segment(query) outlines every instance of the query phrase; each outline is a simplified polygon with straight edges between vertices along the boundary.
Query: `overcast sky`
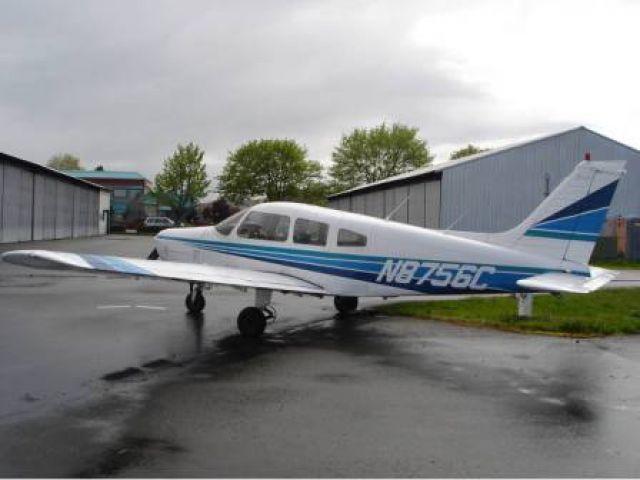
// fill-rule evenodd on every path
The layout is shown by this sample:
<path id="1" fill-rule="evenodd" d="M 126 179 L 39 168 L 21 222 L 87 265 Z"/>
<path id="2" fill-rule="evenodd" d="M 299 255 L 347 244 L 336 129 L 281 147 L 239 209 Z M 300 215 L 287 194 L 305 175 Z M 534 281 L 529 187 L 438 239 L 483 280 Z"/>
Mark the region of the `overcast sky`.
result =
<path id="1" fill-rule="evenodd" d="M 584 125 L 640 149 L 640 64 L 637 51 L 640 45 L 640 1 L 448 1 L 244 1 L 152 0 L 0 1 L 0 150 L 41 164 L 58 151 L 77 154 L 88 169 L 102 163 L 106 169 L 137 170 L 152 179 L 178 142 L 194 141 L 204 148 L 210 175 L 218 174 L 229 151 L 254 138 L 293 138 L 308 148 L 309 157 L 329 165 L 332 148 L 352 129 L 396 121 L 417 127 L 441 162 L 452 150 L 470 143 L 492 147 L 580 125 Z"/>

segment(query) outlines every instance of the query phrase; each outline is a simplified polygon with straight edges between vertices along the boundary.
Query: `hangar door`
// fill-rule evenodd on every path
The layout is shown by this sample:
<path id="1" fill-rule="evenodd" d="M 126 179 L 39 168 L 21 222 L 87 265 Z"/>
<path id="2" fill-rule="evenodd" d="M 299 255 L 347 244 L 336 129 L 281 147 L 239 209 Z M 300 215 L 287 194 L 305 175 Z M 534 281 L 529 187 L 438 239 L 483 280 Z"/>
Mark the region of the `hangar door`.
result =
<path id="1" fill-rule="evenodd" d="M 32 209 L 34 176 L 32 172 L 28 171 L 7 163 L 3 161 L 2 170 L 2 212 L 1 237 L 3 242 L 14 242 L 31 240 L 32 226 Z"/>
<path id="2" fill-rule="evenodd" d="M 407 202 L 407 223 L 417 226 L 431 228 L 440 228 L 440 179 L 435 179 L 409 184 L 408 191 L 409 198 Z"/>

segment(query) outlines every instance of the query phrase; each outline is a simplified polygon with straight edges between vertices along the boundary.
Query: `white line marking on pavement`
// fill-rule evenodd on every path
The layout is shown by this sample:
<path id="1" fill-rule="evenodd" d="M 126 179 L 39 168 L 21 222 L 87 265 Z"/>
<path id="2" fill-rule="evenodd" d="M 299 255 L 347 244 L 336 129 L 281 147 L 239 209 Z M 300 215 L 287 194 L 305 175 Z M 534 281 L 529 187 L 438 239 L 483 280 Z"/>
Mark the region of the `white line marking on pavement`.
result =
<path id="1" fill-rule="evenodd" d="M 535 393 L 535 390 L 526 388 L 518 388 L 518 391 L 523 394 L 527 395 L 531 395 L 531 394 Z"/>
<path id="2" fill-rule="evenodd" d="M 165 310 L 168 308 L 164 307 L 157 306 L 141 305 L 135 305 L 136 308 L 154 310 Z"/>
<path id="3" fill-rule="evenodd" d="M 543 397 L 539 399 L 542 402 L 554 405 L 563 406 L 567 405 L 567 402 L 564 400 L 559 398 L 549 397 Z"/>
<path id="4" fill-rule="evenodd" d="M 100 309 L 115 309 L 130 308 L 133 306 L 129 305 L 99 305 L 95 308 Z"/>

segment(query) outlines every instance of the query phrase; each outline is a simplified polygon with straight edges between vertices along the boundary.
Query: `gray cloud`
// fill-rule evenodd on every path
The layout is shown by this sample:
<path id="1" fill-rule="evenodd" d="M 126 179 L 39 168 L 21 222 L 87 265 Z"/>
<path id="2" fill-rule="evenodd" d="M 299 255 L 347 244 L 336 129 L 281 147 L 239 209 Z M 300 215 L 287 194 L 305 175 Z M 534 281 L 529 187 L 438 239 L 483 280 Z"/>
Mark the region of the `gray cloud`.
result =
<path id="1" fill-rule="evenodd" d="M 430 144 L 458 143 L 553 130 L 557 125 L 526 116 L 520 121 L 487 115 L 495 106 L 482 88 L 455 77 L 440 67 L 444 52 L 413 45 L 406 33 L 417 13 L 427 13 L 423 2 L 325 2 L 97 1 L 3 1 L 0 28 L 0 150 L 43 163 L 54 153 L 66 151 L 79 155 L 89 167 L 102 163 L 106 168 L 138 170 L 152 178 L 178 142 L 195 141 L 206 149 L 211 174 L 218 173 L 228 151 L 255 137 L 291 137 L 306 145 L 312 158 L 327 162 L 341 134 L 355 127 L 398 121 L 418 126 Z"/>

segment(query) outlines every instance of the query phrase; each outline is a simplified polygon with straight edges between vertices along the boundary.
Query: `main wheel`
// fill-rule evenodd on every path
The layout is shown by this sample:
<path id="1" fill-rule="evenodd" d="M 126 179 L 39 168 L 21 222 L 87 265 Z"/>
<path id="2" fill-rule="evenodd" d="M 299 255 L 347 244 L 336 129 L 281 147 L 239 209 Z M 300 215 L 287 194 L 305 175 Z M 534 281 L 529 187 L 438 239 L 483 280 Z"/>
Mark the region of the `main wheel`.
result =
<path id="1" fill-rule="evenodd" d="M 358 297 L 336 296 L 334 298 L 334 306 L 340 313 L 345 314 L 352 312 L 356 310 L 358 306 Z"/>
<path id="2" fill-rule="evenodd" d="M 187 294 L 185 299 L 185 303 L 186 307 L 190 313 L 194 313 L 194 314 L 202 312 L 204 308 L 206 303 L 204 297 L 201 292 L 197 292 L 193 298 L 191 293 Z"/>
<path id="3" fill-rule="evenodd" d="M 256 307 L 246 307 L 239 313 L 237 320 L 237 326 L 241 334 L 246 337 L 257 338 L 263 334 L 266 326 L 266 318 L 262 310 Z"/>

